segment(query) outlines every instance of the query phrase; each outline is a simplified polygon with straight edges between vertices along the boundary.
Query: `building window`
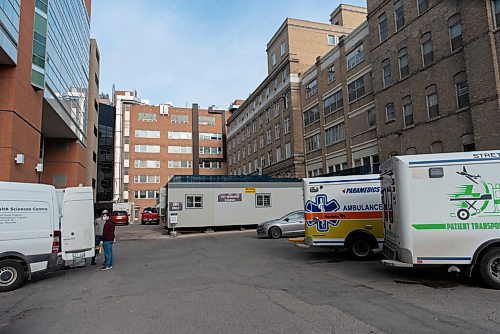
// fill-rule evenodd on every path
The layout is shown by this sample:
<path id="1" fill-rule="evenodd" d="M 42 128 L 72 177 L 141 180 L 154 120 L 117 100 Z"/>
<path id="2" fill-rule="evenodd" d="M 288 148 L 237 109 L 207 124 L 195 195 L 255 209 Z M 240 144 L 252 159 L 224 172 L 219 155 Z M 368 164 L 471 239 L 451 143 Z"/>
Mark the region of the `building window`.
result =
<path id="1" fill-rule="evenodd" d="M 203 196 L 201 195 L 186 195 L 186 208 L 189 209 L 199 209 L 203 208 Z"/>
<path id="2" fill-rule="evenodd" d="M 222 147 L 216 147 L 200 146 L 199 149 L 199 153 L 202 154 L 206 154 L 215 155 L 222 154 Z"/>
<path id="3" fill-rule="evenodd" d="M 192 139 L 192 133 L 190 132 L 182 132 L 172 131 L 168 131 L 168 139 Z"/>
<path id="4" fill-rule="evenodd" d="M 168 146 L 168 153 L 177 154 L 191 154 L 192 152 L 192 147 L 190 146 Z"/>
<path id="5" fill-rule="evenodd" d="M 310 83 L 306 85 L 306 99 L 309 98 L 317 93 L 318 90 L 317 81 L 315 78 L 314 80 L 310 82 Z"/>
<path id="6" fill-rule="evenodd" d="M 267 207 L 271 207 L 271 194 L 256 194 L 256 207 L 259 208 Z"/>
<path id="7" fill-rule="evenodd" d="M 368 129 L 372 129 L 376 127 L 376 112 L 375 108 L 371 108 L 373 109 L 368 110 L 367 114 L 368 128 Z"/>
<path id="8" fill-rule="evenodd" d="M 252 148 L 251 144 L 248 144 L 247 148 L 247 152 L 248 156 L 250 156 L 252 152 Z"/>
<path id="9" fill-rule="evenodd" d="M 134 183 L 160 183 L 160 176 L 158 175 L 135 175 L 134 178 Z"/>
<path id="10" fill-rule="evenodd" d="M 341 89 L 330 96 L 324 100 L 324 115 L 326 116 L 334 112 L 343 108 L 343 98 L 342 89 Z"/>
<path id="11" fill-rule="evenodd" d="M 259 147 L 262 149 L 264 146 L 264 135 L 260 135 L 259 138 Z"/>
<path id="12" fill-rule="evenodd" d="M 172 115 L 171 118 L 171 123 L 178 124 L 188 124 L 189 122 L 189 117 L 186 115 Z"/>
<path id="13" fill-rule="evenodd" d="M 422 36 L 421 41 L 421 49 L 423 62 L 423 66 L 425 67 L 430 65 L 434 62 L 433 53 L 433 45 L 430 33 L 427 33 Z"/>
<path id="14" fill-rule="evenodd" d="M 160 153 L 160 145 L 135 145 L 135 152 L 138 153 Z"/>
<path id="15" fill-rule="evenodd" d="M 493 0 L 493 10 L 495 25 L 496 28 L 500 28 L 500 0 Z"/>
<path id="16" fill-rule="evenodd" d="M 160 131 L 154 130 L 135 130 L 135 137 L 138 138 L 160 138 Z"/>
<path id="17" fill-rule="evenodd" d="M 388 103 L 385 108 L 386 112 L 386 120 L 387 122 L 394 121 L 396 118 L 395 108 L 393 103 Z"/>
<path id="18" fill-rule="evenodd" d="M 403 106 L 404 122 L 404 126 L 407 127 L 414 125 L 414 121 L 413 110 L 412 106 L 411 97 L 408 96 L 403 99 Z"/>
<path id="19" fill-rule="evenodd" d="M 267 154 L 267 160 L 268 164 L 266 165 L 270 166 L 271 165 L 273 161 L 272 160 L 272 154 L 273 153 L 269 152 Z"/>
<path id="20" fill-rule="evenodd" d="M 272 143 L 272 131 L 273 130 L 269 129 L 267 131 L 267 143 L 268 145 Z"/>
<path id="21" fill-rule="evenodd" d="M 439 116 L 439 111 L 438 98 L 437 89 L 435 85 L 432 85 L 426 88 L 426 96 L 428 115 L 430 119 L 431 119 L 435 118 Z"/>
<path id="22" fill-rule="evenodd" d="M 328 73 L 328 83 L 331 83 L 335 81 L 336 79 L 335 66 L 333 65 L 329 68 Z"/>
<path id="23" fill-rule="evenodd" d="M 276 56 L 277 55 L 273 53 L 272 56 L 272 65 L 275 66 L 277 62 Z"/>
<path id="24" fill-rule="evenodd" d="M 462 48 L 463 45 L 461 20 L 458 14 L 449 19 L 449 31 L 451 46 L 451 51 L 453 52 Z"/>
<path id="25" fill-rule="evenodd" d="M 154 160 L 135 160 L 134 163 L 135 168 L 160 168 L 160 161 Z"/>
<path id="26" fill-rule="evenodd" d="M 157 114 L 151 113 L 139 113 L 138 116 L 138 121 L 145 122 L 157 122 Z"/>
<path id="27" fill-rule="evenodd" d="M 319 133 L 311 137 L 305 139 L 306 149 L 306 153 L 309 153 L 313 151 L 317 150 L 321 148 L 321 134 Z"/>
<path id="28" fill-rule="evenodd" d="M 255 139 L 253 145 L 253 151 L 254 153 L 257 152 L 257 139 Z"/>
<path id="29" fill-rule="evenodd" d="M 168 168 L 192 168 L 192 161 L 177 161 L 169 160 L 168 163 Z"/>
<path id="30" fill-rule="evenodd" d="M 222 134 L 218 133 L 200 133 L 199 136 L 199 140 L 214 141 L 218 141 L 222 140 Z"/>
<path id="31" fill-rule="evenodd" d="M 436 141 L 431 144 L 431 152 L 434 153 L 443 153 L 444 151 L 443 147 L 443 143 L 440 141 Z"/>
<path id="32" fill-rule="evenodd" d="M 286 55 L 285 54 L 286 47 L 285 46 L 285 42 L 282 42 L 280 47 L 281 55 L 282 56 Z"/>
<path id="33" fill-rule="evenodd" d="M 317 121 L 319 121 L 320 117 L 319 110 L 319 105 L 317 105 L 307 110 L 304 114 L 304 125 L 307 126 Z"/>
<path id="34" fill-rule="evenodd" d="M 280 132 L 281 132 L 280 128 L 280 124 L 278 123 L 279 124 L 275 124 L 275 138 L 277 141 L 280 137 Z"/>
<path id="35" fill-rule="evenodd" d="M 402 1 L 399 1 L 399 2 L 395 4 L 394 9 L 395 22 L 396 30 L 397 31 L 402 28 L 405 24 L 404 9 Z"/>
<path id="36" fill-rule="evenodd" d="M 221 162 L 205 161 L 203 161 L 199 163 L 199 167 L 202 169 L 221 169 L 222 167 L 222 166 Z"/>
<path id="37" fill-rule="evenodd" d="M 282 158 L 281 155 L 281 147 L 277 147 L 279 148 L 276 148 L 276 162 L 280 162 Z"/>
<path id="38" fill-rule="evenodd" d="M 336 41 L 336 36 L 334 35 L 328 35 L 327 38 L 328 45 L 333 46 L 337 44 Z"/>
<path id="39" fill-rule="evenodd" d="M 329 128 L 325 130 L 325 141 L 327 146 L 341 141 L 345 139 L 345 133 L 344 122 L 342 122 Z"/>
<path id="40" fill-rule="evenodd" d="M 284 133 L 286 136 L 289 132 L 290 134 L 290 118 L 288 117 L 284 119 Z"/>
<path id="41" fill-rule="evenodd" d="M 53 178 L 53 186 L 58 188 L 65 187 L 66 187 L 67 183 L 67 176 L 65 175 L 55 175 Z"/>
<path id="42" fill-rule="evenodd" d="M 349 102 L 351 103 L 357 99 L 365 95 L 365 89 L 364 76 L 362 76 L 350 84 L 348 85 L 349 97 Z"/>
<path id="43" fill-rule="evenodd" d="M 134 194 L 134 198 L 137 199 L 154 199 L 158 198 L 160 192 L 152 190 L 148 191 L 149 190 L 144 190 L 142 191 L 135 191 Z"/>
<path id="44" fill-rule="evenodd" d="M 382 63 L 383 79 L 384 88 L 389 86 L 392 85 L 392 73 L 391 69 L 390 60 L 389 59 L 385 59 Z"/>
<path id="45" fill-rule="evenodd" d="M 291 143 L 289 142 L 288 141 L 285 145 L 285 159 L 287 159 L 291 157 L 292 155 Z"/>
<path id="46" fill-rule="evenodd" d="M 216 125 L 216 118 L 212 116 L 199 116 L 199 125 Z"/>
<path id="47" fill-rule="evenodd" d="M 419 15 L 421 14 L 428 9 L 429 5 L 429 1 L 427 0 L 417 0 L 418 13 Z"/>
<path id="48" fill-rule="evenodd" d="M 361 44 L 361 45 L 347 55 L 347 69 L 349 70 L 353 68 L 359 64 L 364 61 L 364 53 L 363 44 Z"/>
<path id="49" fill-rule="evenodd" d="M 399 53 L 399 65 L 400 79 L 402 79 L 408 76 L 409 74 L 409 66 L 407 50 L 406 49 L 402 49 Z"/>
<path id="50" fill-rule="evenodd" d="M 469 88 L 468 83 L 467 81 L 463 81 L 456 84 L 457 97 L 458 103 L 458 108 L 460 109 L 469 106 L 470 101 L 469 100 Z"/>
<path id="51" fill-rule="evenodd" d="M 387 18 L 385 13 L 378 17 L 379 24 L 378 22 L 379 30 L 379 39 L 381 43 L 386 40 L 387 40 L 388 36 L 388 23 Z"/>
<path id="52" fill-rule="evenodd" d="M 415 147 L 409 147 L 406 151 L 406 155 L 416 155 L 417 153 L 417 151 Z"/>
<path id="53" fill-rule="evenodd" d="M 466 134 L 461 137 L 463 150 L 465 152 L 469 152 L 474 151 L 476 150 L 475 145 L 474 135 L 472 134 Z"/>

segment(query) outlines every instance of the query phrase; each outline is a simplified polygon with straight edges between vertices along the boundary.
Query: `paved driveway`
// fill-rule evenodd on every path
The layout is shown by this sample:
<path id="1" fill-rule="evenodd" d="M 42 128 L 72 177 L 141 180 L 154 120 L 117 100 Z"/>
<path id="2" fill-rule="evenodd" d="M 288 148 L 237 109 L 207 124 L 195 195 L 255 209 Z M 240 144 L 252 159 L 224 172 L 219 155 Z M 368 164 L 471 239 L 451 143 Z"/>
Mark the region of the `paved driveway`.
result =
<path id="1" fill-rule="evenodd" d="M 344 255 L 324 250 L 306 250 L 295 247 L 285 239 L 276 240 L 256 239 L 253 232 L 210 234 L 172 239 L 151 232 L 160 231 L 157 226 L 130 226 L 118 228 L 119 240 L 115 246 L 115 262 L 112 271 L 102 272 L 95 267 L 64 271 L 48 275 L 15 291 L 0 295 L 0 333 L 271 333 L 472 333 L 499 331 L 500 292 L 476 286 L 465 280 L 457 280 L 440 271 L 391 269 L 382 266 L 378 260 L 361 263 L 347 260 Z"/>

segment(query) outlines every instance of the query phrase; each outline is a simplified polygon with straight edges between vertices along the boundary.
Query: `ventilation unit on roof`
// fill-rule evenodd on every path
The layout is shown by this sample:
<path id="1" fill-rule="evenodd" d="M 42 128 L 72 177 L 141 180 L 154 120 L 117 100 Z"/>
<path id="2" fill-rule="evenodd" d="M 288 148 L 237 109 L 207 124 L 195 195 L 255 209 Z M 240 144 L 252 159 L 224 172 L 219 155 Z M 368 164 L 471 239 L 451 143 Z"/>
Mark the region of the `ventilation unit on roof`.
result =
<path id="1" fill-rule="evenodd" d="M 169 105 L 167 104 L 161 104 L 160 107 L 160 115 L 167 116 L 169 115 Z"/>

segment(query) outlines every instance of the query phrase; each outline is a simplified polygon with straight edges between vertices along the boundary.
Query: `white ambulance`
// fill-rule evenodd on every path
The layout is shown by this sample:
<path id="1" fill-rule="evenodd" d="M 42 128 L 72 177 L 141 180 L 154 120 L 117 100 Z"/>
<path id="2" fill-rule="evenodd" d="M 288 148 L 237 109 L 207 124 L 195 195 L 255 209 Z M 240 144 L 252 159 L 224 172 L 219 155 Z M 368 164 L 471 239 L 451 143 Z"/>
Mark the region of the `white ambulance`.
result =
<path id="1" fill-rule="evenodd" d="M 464 270 L 469 276 L 475 268 L 489 286 L 500 289 L 500 151 L 472 152 L 392 157 L 382 165 L 382 194 L 384 206 L 385 242 L 383 252 L 388 260 L 383 261 L 386 265 L 411 267 L 423 265 L 445 265 L 454 270 Z"/>
<path id="2" fill-rule="evenodd" d="M 355 176 L 347 176 L 308 178 L 303 180 L 305 218 L 306 223 L 305 230 L 305 245 L 317 247 L 346 247 L 355 259 L 365 259 L 375 250 L 381 250 L 384 239 L 384 227 L 382 217 L 381 188 L 379 175 L 357 175 Z"/>
<path id="3" fill-rule="evenodd" d="M 32 274 L 54 268 L 66 261 L 74 261 L 94 256 L 94 235 L 93 202 L 92 188 L 85 187 L 71 188 L 56 191 L 53 186 L 36 184 L 5 182 L 0 182 L 0 292 L 13 290 L 19 287 L 26 278 L 31 278 Z"/>

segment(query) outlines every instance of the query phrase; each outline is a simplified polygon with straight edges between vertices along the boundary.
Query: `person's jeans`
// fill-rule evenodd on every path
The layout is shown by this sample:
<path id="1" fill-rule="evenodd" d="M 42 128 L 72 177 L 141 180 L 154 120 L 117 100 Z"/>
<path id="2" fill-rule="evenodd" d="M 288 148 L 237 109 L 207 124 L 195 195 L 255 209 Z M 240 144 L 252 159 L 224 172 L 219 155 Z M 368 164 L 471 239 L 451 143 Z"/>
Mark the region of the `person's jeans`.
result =
<path id="1" fill-rule="evenodd" d="M 103 241 L 103 247 L 105 259 L 105 267 L 109 268 L 110 267 L 112 266 L 113 248 L 113 242 L 111 241 Z"/>

